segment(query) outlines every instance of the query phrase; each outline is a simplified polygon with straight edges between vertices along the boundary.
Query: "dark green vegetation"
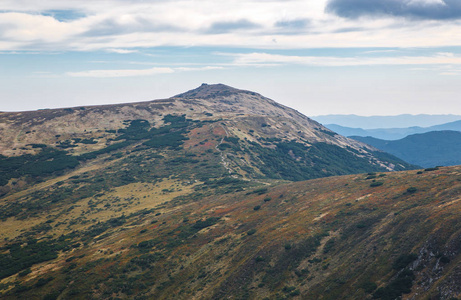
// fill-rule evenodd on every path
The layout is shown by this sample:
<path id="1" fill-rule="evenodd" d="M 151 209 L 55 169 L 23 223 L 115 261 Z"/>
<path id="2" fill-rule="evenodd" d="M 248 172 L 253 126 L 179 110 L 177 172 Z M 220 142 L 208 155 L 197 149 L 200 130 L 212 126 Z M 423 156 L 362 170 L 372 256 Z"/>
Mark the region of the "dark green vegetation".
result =
<path id="1" fill-rule="evenodd" d="M 461 132 L 455 131 L 435 131 L 426 133 L 411 135 L 399 140 L 391 141 L 378 139 L 370 137 L 364 137 L 354 136 L 350 138 L 366 143 L 379 149 L 394 155 L 410 163 L 424 167 L 445 166 L 457 165 L 461 164 L 461 139 Z"/>
<path id="2" fill-rule="evenodd" d="M 178 151 L 186 138 L 184 135 L 190 123 L 184 116 L 176 116 L 168 115 L 164 117 L 164 121 L 172 124 L 157 128 L 149 129 L 150 125 L 148 121 L 144 120 L 135 120 L 126 122 L 129 124 L 127 128 L 119 130 L 122 134 L 116 139 L 124 141 L 106 147 L 97 151 L 86 153 L 80 156 L 76 156 L 68 155 L 67 152 L 48 147 L 45 145 L 36 144 L 30 145 L 34 148 L 43 148 L 38 154 L 34 155 L 29 154 L 15 157 L 10 157 L 0 156 L 0 185 L 6 185 L 11 178 L 18 178 L 24 176 L 29 176 L 35 179 L 40 179 L 56 172 L 74 168 L 79 165 L 79 160 L 84 160 L 93 159 L 100 155 L 119 150 L 131 145 L 136 141 L 141 140 L 146 140 L 143 145 L 153 148 L 162 148 L 169 147 Z"/>
<path id="3" fill-rule="evenodd" d="M 48 176 L 52 173 L 69 169 L 75 168 L 79 163 L 76 157 L 69 155 L 64 151 L 57 150 L 45 145 L 41 146 L 42 150 L 36 155 L 25 155 L 17 157 L 7 157 L 0 155 L 0 186 L 6 185 L 11 178 L 18 178 L 24 176 L 29 176 L 35 178 L 40 178 Z"/>
<path id="4" fill-rule="evenodd" d="M 376 171 L 385 171 L 383 167 L 375 165 L 370 165 L 368 159 L 354 155 L 353 149 L 347 150 L 335 145 L 331 145 L 324 143 L 318 143 L 309 147 L 295 141 L 290 141 L 286 142 L 275 142 L 275 149 L 267 148 L 263 147 L 256 143 L 251 143 L 249 150 L 258 155 L 257 157 L 262 163 L 259 169 L 269 178 L 297 181 L 329 176 Z M 396 163 L 398 171 L 414 167 L 397 158 L 385 153 L 377 152 L 380 157 L 385 158 L 388 162 Z"/>

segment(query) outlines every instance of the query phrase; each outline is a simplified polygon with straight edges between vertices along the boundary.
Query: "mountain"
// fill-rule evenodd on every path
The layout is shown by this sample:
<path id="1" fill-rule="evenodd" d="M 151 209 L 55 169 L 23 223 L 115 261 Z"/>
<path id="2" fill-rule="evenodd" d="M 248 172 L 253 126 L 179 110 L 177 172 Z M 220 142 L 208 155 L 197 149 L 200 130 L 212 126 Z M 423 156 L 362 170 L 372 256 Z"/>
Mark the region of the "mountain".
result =
<path id="1" fill-rule="evenodd" d="M 434 126 L 430 127 L 429 126 L 430 131 L 439 131 L 448 130 L 457 131 L 461 131 L 461 121 L 453 121 L 455 122 L 451 122 Z"/>
<path id="2" fill-rule="evenodd" d="M 197 163 L 203 164 L 208 163 L 215 165 L 214 172 L 208 174 L 211 179 L 224 172 L 243 178 L 265 178 L 295 180 L 302 180 L 320 177 L 361 172 L 403 170 L 413 167 L 404 162 L 359 142 L 338 135 L 296 111 L 253 92 L 239 90 L 223 85 L 203 85 L 198 88 L 168 99 L 145 102 L 104 106 L 83 107 L 0 114 L 0 162 L 4 166 L 0 171 L 0 192 L 24 188 L 24 184 L 42 180 L 55 173 L 88 165 L 94 159 L 100 159 L 102 155 L 135 152 L 168 152 L 167 157 L 201 156 Z M 11 184 L 12 178 L 18 178 L 21 184 Z M 204 175 L 199 172 L 202 180 Z"/>
<path id="3" fill-rule="evenodd" d="M 380 139 L 389 140 L 396 140 L 401 139 L 413 134 L 424 133 L 434 131 L 445 131 L 443 130 L 461 131 L 461 121 L 452 122 L 428 127 L 419 127 L 415 126 L 406 128 L 382 128 L 370 129 L 354 128 L 346 127 L 335 124 L 328 124 L 324 125 L 329 129 L 342 135 L 350 137 L 351 136 L 372 137 Z"/>
<path id="4" fill-rule="evenodd" d="M 256 93 L 219 85 L 204 85 L 196 89 L 167 99 L 135 103 L 0 114 L 0 290 L 2 299 L 189 299 L 320 299 L 363 299 L 367 298 L 394 299 L 403 294 L 448 297 L 460 296 L 458 271 L 460 234 L 459 209 L 459 167 L 414 171 L 413 166 L 363 143 L 340 136 L 301 114 Z"/>
<path id="5" fill-rule="evenodd" d="M 420 134 L 411 135 L 399 140 L 393 141 L 382 140 L 371 137 L 362 137 L 356 136 L 350 137 L 360 141 L 366 143 L 396 156 L 411 163 L 425 167 L 460 165 L 461 161 L 461 132 L 455 131 L 436 131 Z"/>
<path id="6" fill-rule="evenodd" d="M 432 115 L 422 114 L 418 115 L 402 114 L 403 115 L 389 116 L 368 116 L 346 115 L 330 115 L 312 116 L 313 119 L 323 124 L 335 124 L 346 127 L 355 128 L 371 129 L 382 128 L 394 128 L 423 127 L 428 127 L 437 125 L 461 120 L 461 115 Z"/>

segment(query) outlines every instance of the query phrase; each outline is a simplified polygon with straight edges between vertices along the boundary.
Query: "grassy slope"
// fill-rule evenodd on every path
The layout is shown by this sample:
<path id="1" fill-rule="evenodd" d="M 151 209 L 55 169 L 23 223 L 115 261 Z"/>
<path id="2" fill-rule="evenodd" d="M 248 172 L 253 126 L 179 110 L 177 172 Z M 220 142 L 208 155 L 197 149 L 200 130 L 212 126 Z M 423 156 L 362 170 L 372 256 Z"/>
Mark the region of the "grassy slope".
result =
<path id="1" fill-rule="evenodd" d="M 102 232 L 87 230 L 68 237 L 68 244 L 75 245 L 59 254 L 56 259 L 33 265 L 29 274 L 12 276 L 2 281 L 6 299 L 26 298 L 41 299 L 45 295 L 80 299 L 117 297 L 124 299 L 136 296 L 159 299 L 260 299 L 266 297 L 274 299 L 303 297 L 309 299 L 364 299 L 378 288 L 388 289 L 407 266 L 411 269 L 415 277 L 411 282 L 411 294 L 427 295 L 460 296 L 459 257 L 461 238 L 459 213 L 461 202 L 459 198 L 461 187 L 459 166 L 432 171 L 388 173 L 381 177 L 366 179 L 375 175 L 361 174 L 255 188 L 231 194 L 216 193 L 215 187 L 208 187 L 209 196 L 200 196 L 189 190 L 183 190 L 184 197 L 163 196 L 166 203 L 149 203 L 154 209 L 131 215 L 128 208 L 122 221 L 110 221 Z M 132 185 L 114 193 L 156 193 L 170 183 L 164 182 L 165 186 Z M 396 265 L 400 258 L 416 255 L 410 262 Z M 136 199 L 141 207 L 150 202 L 149 197 Z M 371 187 L 373 180 L 383 182 L 382 186 Z M 68 221 L 77 218 L 78 214 L 67 214 Z"/>

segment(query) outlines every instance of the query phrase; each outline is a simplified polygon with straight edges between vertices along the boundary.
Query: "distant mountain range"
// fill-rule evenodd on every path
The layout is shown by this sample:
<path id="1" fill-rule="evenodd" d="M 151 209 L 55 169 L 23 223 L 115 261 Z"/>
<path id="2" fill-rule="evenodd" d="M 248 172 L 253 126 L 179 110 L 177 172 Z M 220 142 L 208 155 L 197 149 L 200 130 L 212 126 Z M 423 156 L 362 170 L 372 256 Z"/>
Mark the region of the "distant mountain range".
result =
<path id="1" fill-rule="evenodd" d="M 347 127 L 342 125 L 334 124 L 327 124 L 324 126 L 333 131 L 345 136 L 351 136 L 372 137 L 380 139 L 389 140 L 396 140 L 401 139 L 409 135 L 416 134 L 424 133 L 434 131 L 445 131 L 443 130 L 461 131 L 461 120 L 428 127 L 423 127 L 415 126 L 404 128 L 379 128 L 371 129 L 355 128 Z"/>
<path id="2" fill-rule="evenodd" d="M 461 120 L 461 115 L 432 115 L 422 114 L 418 115 L 402 114 L 403 115 L 389 116 L 369 116 L 347 115 L 330 115 L 312 116 L 311 118 L 323 124 L 336 124 L 347 127 L 368 129 L 385 128 L 405 128 L 417 126 L 420 127 L 429 127 L 437 125 Z"/>
<path id="3" fill-rule="evenodd" d="M 428 133 L 410 135 L 402 139 L 393 141 L 384 140 L 371 137 L 352 136 L 352 138 L 370 145 L 396 156 L 410 163 L 426 167 L 444 166 L 461 165 L 461 132 L 457 131 L 433 131 Z"/>

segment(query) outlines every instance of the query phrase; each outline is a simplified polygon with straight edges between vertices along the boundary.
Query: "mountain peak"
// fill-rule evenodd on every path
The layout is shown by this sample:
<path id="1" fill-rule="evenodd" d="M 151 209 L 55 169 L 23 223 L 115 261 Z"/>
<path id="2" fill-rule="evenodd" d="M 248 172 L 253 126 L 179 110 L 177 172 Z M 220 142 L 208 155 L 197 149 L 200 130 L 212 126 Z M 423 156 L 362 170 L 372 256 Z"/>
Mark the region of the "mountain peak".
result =
<path id="1" fill-rule="evenodd" d="M 210 98 L 220 96 L 224 97 L 240 93 L 252 93 L 247 91 L 241 90 L 222 84 L 208 84 L 204 83 L 197 88 L 191 90 L 173 97 L 178 98 L 205 98 L 203 99 Z"/>

